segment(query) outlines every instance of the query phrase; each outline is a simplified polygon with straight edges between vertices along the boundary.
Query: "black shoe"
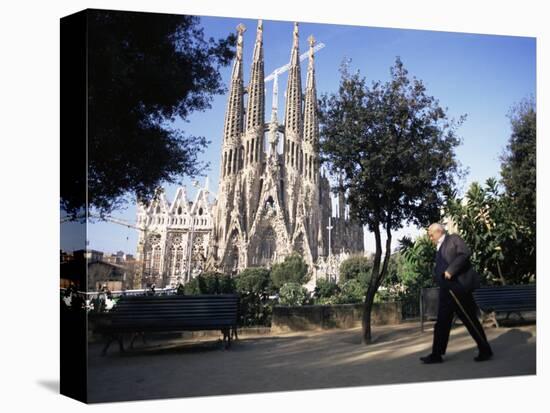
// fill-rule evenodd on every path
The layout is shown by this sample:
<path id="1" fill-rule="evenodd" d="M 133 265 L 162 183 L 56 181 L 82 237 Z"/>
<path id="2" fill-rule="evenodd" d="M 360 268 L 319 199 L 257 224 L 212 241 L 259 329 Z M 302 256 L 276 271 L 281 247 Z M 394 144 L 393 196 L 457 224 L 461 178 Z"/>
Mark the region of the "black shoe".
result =
<path id="1" fill-rule="evenodd" d="M 429 355 L 422 357 L 420 357 L 420 360 L 425 364 L 429 364 L 442 363 L 443 361 L 442 357 L 437 355 L 429 354 Z"/>
<path id="2" fill-rule="evenodd" d="M 475 357 L 474 358 L 475 361 L 478 362 L 486 361 L 492 358 L 493 355 L 492 351 L 487 351 L 489 352 L 481 352 Z"/>

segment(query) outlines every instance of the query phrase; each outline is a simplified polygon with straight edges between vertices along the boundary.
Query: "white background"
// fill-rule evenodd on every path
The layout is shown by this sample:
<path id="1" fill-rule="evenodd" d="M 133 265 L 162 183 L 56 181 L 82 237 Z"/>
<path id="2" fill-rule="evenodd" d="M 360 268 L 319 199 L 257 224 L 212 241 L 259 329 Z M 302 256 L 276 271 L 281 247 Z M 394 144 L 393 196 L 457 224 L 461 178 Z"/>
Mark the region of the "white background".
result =
<path id="1" fill-rule="evenodd" d="M 537 376 L 327 390 L 93 405 L 87 409 L 118 412 L 165 411 L 296 411 L 429 411 L 462 412 L 467 411 L 516 412 L 547 411 L 549 366 L 542 352 L 547 335 L 548 296 L 547 265 L 543 262 L 548 239 L 548 216 L 542 207 L 548 203 L 548 122 L 550 59 L 550 13 L 544 7 L 545 1 L 395 1 L 370 3 L 363 1 L 339 0 L 335 2 L 280 0 L 268 2 L 252 1 L 167 0 L 99 1 L 92 0 L 24 1 L 3 1 L 0 10 L 0 225 L 0 274 L 4 288 L 0 297 L 0 408 L 4 411 L 82 411 L 86 406 L 57 394 L 59 355 L 58 297 L 59 221 L 58 213 L 59 181 L 59 18 L 88 7 L 223 16 L 276 19 L 481 33 L 537 36 L 538 181 L 539 243 L 538 277 Z"/>

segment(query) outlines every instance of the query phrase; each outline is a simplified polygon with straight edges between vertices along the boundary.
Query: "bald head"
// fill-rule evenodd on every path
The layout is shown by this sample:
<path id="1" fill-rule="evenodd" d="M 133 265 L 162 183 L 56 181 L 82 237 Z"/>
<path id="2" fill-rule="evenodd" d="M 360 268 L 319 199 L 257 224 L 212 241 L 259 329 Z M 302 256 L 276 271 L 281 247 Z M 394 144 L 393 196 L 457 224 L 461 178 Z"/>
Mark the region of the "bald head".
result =
<path id="1" fill-rule="evenodd" d="M 428 228 L 428 235 L 431 241 L 435 244 L 437 244 L 438 240 L 446 233 L 445 228 L 439 223 L 432 223 Z"/>

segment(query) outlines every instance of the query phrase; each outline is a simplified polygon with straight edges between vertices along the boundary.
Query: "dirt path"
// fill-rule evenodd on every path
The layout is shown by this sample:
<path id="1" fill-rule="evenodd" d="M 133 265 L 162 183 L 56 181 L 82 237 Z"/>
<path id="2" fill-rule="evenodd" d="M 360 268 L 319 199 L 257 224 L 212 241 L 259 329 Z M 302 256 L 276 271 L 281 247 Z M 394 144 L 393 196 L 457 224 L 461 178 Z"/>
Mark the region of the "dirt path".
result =
<path id="1" fill-rule="evenodd" d="M 356 329 L 241 337 L 229 351 L 223 351 L 220 343 L 210 340 L 191 343 L 180 340 L 167 340 L 152 343 L 127 355 L 119 355 L 117 347 L 113 346 L 106 357 L 100 357 L 101 344 L 90 345 L 89 373 L 90 401 L 95 402 L 279 391 L 387 384 L 532 374 L 536 373 L 536 325 L 507 328 L 488 328 L 486 332 L 495 352 L 494 360 L 478 364 L 471 359 L 476 355 L 475 344 L 463 327 L 453 329 L 444 363 L 436 365 L 421 365 L 418 358 L 430 352 L 432 337 L 431 327 L 421 334 L 417 323 L 405 323 L 399 325 L 374 327 L 375 342 L 370 347 L 360 344 L 360 330 Z"/>

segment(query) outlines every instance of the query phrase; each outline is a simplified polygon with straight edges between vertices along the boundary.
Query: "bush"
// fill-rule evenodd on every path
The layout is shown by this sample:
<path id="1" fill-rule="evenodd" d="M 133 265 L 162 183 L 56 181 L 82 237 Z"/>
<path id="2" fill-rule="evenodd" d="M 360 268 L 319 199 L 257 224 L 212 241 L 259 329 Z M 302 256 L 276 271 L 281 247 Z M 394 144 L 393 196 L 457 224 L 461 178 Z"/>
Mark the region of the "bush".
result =
<path id="1" fill-rule="evenodd" d="M 339 280 L 342 284 L 350 280 L 359 280 L 363 286 L 367 286 L 370 281 L 370 278 L 372 270 L 372 260 L 365 256 L 356 255 L 358 256 L 353 256 L 343 261 L 340 266 L 339 271 Z"/>
<path id="2" fill-rule="evenodd" d="M 355 279 L 352 279 L 345 282 L 341 285 L 341 291 L 337 298 L 337 302 L 341 304 L 362 302 L 364 300 L 365 292 L 365 288 L 359 280 Z"/>
<path id="3" fill-rule="evenodd" d="M 296 253 L 294 253 L 284 258 L 284 262 L 274 264 L 271 271 L 271 277 L 272 283 L 275 289 L 280 289 L 284 284 L 291 283 L 302 285 L 309 281 L 308 270 L 308 266 L 300 255 Z"/>
<path id="4" fill-rule="evenodd" d="M 228 294 L 236 292 L 235 282 L 229 275 L 213 272 L 205 272 L 207 273 L 200 274 L 186 284 L 183 289 L 183 293 L 187 295 L 214 294 Z"/>
<path id="5" fill-rule="evenodd" d="M 328 299 L 337 296 L 340 291 L 338 284 L 326 279 L 318 279 L 316 285 L 314 292 L 315 298 L 319 301 L 322 299 Z"/>
<path id="6" fill-rule="evenodd" d="M 242 271 L 236 278 L 236 288 L 239 293 L 266 294 L 269 292 L 271 285 L 270 273 L 268 269 L 258 267 L 253 268 L 248 268 Z"/>
<path id="7" fill-rule="evenodd" d="M 244 269 L 235 279 L 236 284 L 236 288 L 240 295 L 240 324 L 248 326 L 257 325 L 269 326 L 271 324 L 272 304 L 269 298 L 269 293 L 271 289 L 270 270 L 258 267 Z"/>
<path id="8" fill-rule="evenodd" d="M 290 282 L 285 284 L 280 288 L 279 297 L 279 303 L 282 305 L 294 306 L 298 306 L 303 304 L 307 296 L 307 289 L 300 284 L 294 282 Z"/>

